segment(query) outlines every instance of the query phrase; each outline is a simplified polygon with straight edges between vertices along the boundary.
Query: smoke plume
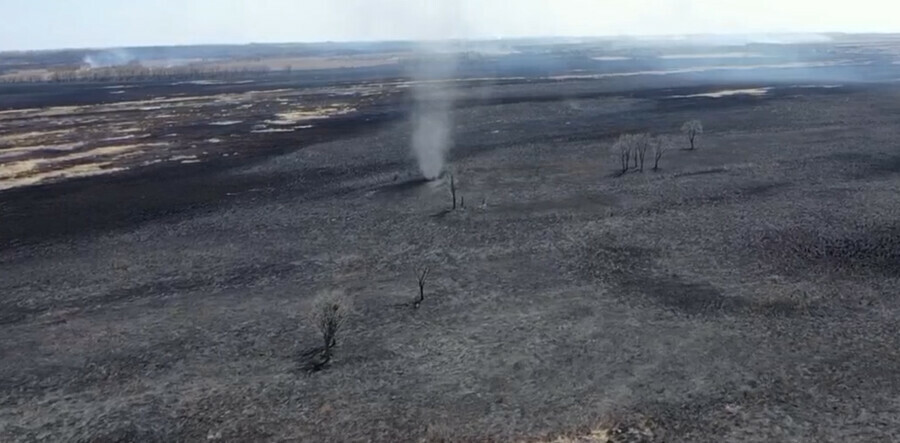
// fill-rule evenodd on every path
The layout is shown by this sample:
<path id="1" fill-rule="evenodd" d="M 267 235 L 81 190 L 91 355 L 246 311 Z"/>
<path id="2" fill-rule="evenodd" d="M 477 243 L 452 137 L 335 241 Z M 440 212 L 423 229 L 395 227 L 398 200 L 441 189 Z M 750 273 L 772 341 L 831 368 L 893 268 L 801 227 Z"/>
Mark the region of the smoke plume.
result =
<path id="1" fill-rule="evenodd" d="M 92 68 L 101 68 L 119 66 L 125 65 L 137 61 L 137 59 L 132 53 L 124 49 L 119 48 L 95 52 L 85 55 L 82 62 Z"/>
<path id="2" fill-rule="evenodd" d="M 433 48 L 417 61 L 413 73 L 413 98 L 414 102 L 412 120 L 413 130 L 411 143 L 413 152 L 417 160 L 421 172 L 426 179 L 432 180 L 440 177 L 444 170 L 447 155 L 453 143 L 453 122 L 452 115 L 454 95 L 453 76 L 456 64 L 454 55 L 437 53 Z"/>
<path id="3" fill-rule="evenodd" d="M 411 148 L 424 178 L 431 180 L 439 178 L 444 171 L 447 155 L 453 143 L 453 126 L 454 76 L 456 72 L 459 40 L 453 43 L 454 39 L 467 32 L 467 26 L 463 19 L 461 2 L 412 2 L 417 6 L 413 8 L 403 8 L 403 14 L 396 15 L 407 25 L 413 26 L 427 33 L 429 39 L 419 47 L 418 56 L 411 66 L 413 108 Z"/>

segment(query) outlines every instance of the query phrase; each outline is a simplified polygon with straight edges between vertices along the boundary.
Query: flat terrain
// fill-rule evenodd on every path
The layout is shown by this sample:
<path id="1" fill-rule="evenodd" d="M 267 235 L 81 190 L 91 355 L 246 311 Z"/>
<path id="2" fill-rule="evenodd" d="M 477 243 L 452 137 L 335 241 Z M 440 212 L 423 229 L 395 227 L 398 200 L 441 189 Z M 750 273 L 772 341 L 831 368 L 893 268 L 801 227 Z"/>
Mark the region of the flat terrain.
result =
<path id="1" fill-rule="evenodd" d="M 0 371 L 0 441 L 550 441 L 562 435 L 605 441 L 897 441 L 900 437 L 900 299 L 900 92 L 887 65 L 863 82 L 852 65 L 805 66 L 609 76 L 609 72 L 576 72 L 455 82 L 454 143 L 447 161 L 466 206 L 451 212 L 448 181 L 422 182 L 410 153 L 409 97 L 405 80 L 310 86 L 241 83 L 179 85 L 169 92 L 129 93 L 128 84 L 97 84 L 89 98 L 58 85 L 17 85 L 1 91 L 11 104 L 0 114 Z M 331 366 L 307 374 L 302 355 L 321 341 L 309 315 L 318 298 L 341 295 L 351 308 Z M 618 176 L 613 140 L 630 131 L 673 136 L 680 144 L 662 157 L 661 170 Z M 707 127 L 693 152 L 678 131 L 684 121 L 697 118 Z M 407 306 L 418 294 L 415 271 L 425 266 L 431 270 L 421 308 Z M 126 99 L 99 99 L 101 88 L 133 95 Z"/>

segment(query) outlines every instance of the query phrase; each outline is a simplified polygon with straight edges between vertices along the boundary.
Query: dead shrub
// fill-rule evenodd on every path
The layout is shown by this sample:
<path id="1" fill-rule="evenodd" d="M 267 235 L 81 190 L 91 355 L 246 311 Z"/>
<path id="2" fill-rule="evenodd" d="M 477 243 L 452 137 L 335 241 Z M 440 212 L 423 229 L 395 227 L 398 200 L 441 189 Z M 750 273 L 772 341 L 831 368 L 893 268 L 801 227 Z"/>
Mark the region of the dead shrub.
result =
<path id="1" fill-rule="evenodd" d="M 339 297 L 331 296 L 322 299 L 316 303 L 312 313 L 312 321 L 321 335 L 322 345 L 305 352 L 306 363 L 305 368 L 310 371 L 318 371 L 324 369 L 332 360 L 338 341 L 338 336 L 346 321 L 348 308 L 345 301 Z"/>

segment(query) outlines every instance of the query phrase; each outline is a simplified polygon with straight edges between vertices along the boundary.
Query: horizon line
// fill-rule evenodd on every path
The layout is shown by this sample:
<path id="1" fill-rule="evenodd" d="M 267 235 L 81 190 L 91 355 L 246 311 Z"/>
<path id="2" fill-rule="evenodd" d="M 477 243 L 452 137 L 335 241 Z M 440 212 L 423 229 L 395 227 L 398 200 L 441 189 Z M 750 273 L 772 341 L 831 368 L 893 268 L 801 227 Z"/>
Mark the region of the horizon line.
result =
<path id="1" fill-rule="evenodd" d="M 821 32 L 765 32 L 660 34 L 578 35 L 515 36 L 507 37 L 502 36 L 494 37 L 468 37 L 432 39 L 401 39 L 365 40 L 351 39 L 279 41 L 268 41 L 219 42 L 162 44 L 145 44 L 114 46 L 81 46 L 29 49 L 0 49 L 0 54 L 20 53 L 55 52 L 78 51 L 96 51 L 120 49 L 163 48 L 190 47 L 274 45 L 314 45 L 339 44 L 407 43 L 411 44 L 422 43 L 453 42 L 478 42 L 532 40 L 575 39 L 607 39 L 614 40 L 637 39 L 681 39 L 695 37 L 738 37 L 771 36 L 889 36 L 893 35 L 900 36 L 900 31 L 882 32 L 877 31 L 867 32 L 825 31 Z M 814 43 L 812 42 L 798 42 L 795 44 Z"/>

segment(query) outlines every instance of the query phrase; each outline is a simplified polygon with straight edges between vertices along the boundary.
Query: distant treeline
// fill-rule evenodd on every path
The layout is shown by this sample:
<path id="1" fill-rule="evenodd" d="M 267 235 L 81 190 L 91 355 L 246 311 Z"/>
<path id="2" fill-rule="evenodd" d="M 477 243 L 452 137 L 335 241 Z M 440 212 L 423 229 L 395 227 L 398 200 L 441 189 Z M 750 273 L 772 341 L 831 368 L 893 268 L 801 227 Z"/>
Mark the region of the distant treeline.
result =
<path id="1" fill-rule="evenodd" d="M 0 83 L 21 83 L 44 82 L 60 83 L 71 82 L 97 82 L 151 80 L 190 80 L 216 78 L 228 78 L 263 75 L 275 71 L 271 67 L 259 66 L 246 67 L 236 66 L 189 66 L 167 67 L 148 67 L 137 64 L 127 64 L 129 65 L 97 68 L 71 67 L 56 67 L 41 71 L 25 71 L 10 73 L 4 76 L 0 74 Z M 290 66 L 276 71 L 281 72 L 291 72 Z"/>

